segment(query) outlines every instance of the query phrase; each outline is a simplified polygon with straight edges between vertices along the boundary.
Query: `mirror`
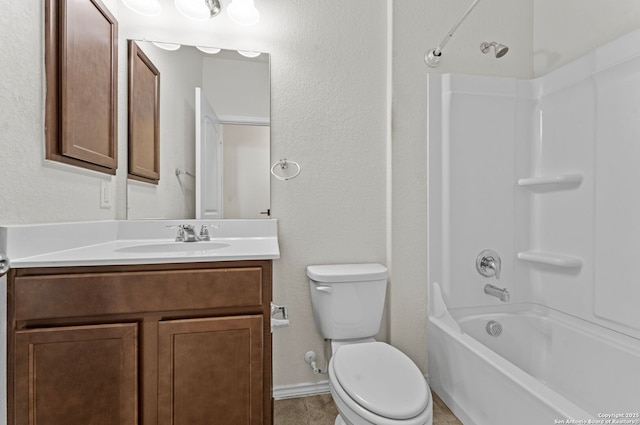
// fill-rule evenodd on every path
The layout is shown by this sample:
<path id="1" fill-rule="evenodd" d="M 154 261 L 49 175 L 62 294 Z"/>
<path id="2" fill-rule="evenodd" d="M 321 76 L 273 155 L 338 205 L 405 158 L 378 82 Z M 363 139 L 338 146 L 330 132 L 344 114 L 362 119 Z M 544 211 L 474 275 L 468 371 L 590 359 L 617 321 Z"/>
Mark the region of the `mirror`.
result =
<path id="1" fill-rule="evenodd" d="M 135 40 L 137 45 L 159 71 L 159 113 L 160 177 L 156 185 L 131 179 L 127 179 L 127 218 L 132 219 L 244 218 L 267 218 L 270 207 L 270 68 L 268 54 L 261 54 L 256 57 L 245 57 L 236 51 Z"/>

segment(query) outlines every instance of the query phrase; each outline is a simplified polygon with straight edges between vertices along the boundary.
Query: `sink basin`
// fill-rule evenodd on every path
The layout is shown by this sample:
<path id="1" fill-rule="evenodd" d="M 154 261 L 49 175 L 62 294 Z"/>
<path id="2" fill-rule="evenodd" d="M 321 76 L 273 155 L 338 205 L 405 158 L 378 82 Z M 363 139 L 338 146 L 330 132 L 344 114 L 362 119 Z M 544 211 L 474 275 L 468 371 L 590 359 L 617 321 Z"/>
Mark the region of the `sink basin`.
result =
<path id="1" fill-rule="evenodd" d="M 166 243 L 161 243 L 131 246 L 115 249 L 116 252 L 129 253 L 159 253 L 200 252 L 221 249 L 229 246 L 229 244 L 216 242 L 170 242 Z"/>

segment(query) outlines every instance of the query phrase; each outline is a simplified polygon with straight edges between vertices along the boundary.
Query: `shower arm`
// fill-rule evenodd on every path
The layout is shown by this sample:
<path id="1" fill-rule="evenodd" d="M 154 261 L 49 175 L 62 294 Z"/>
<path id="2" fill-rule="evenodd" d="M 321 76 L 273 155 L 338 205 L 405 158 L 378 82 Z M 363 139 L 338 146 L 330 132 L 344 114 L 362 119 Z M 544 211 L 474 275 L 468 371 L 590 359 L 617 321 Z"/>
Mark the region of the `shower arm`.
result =
<path id="1" fill-rule="evenodd" d="M 428 52 L 437 57 L 441 55 L 442 50 L 451 38 L 455 32 L 461 24 L 471 12 L 475 7 L 480 0 L 474 0 L 472 3 L 464 13 L 452 27 L 445 37 L 442 40 L 435 49 L 431 50 L 432 51 Z M 436 64 L 432 66 L 438 66 Z"/>

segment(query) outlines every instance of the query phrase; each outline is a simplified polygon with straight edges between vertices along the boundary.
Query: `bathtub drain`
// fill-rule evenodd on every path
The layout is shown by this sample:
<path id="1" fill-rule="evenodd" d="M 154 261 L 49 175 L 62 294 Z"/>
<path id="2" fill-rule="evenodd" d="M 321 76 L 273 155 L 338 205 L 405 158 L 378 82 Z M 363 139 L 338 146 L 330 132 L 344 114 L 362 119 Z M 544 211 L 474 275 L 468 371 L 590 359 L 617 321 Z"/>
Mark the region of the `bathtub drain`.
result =
<path id="1" fill-rule="evenodd" d="M 486 325 L 486 330 L 489 335 L 496 337 L 500 336 L 502 332 L 502 325 L 498 322 L 494 320 L 490 320 Z"/>

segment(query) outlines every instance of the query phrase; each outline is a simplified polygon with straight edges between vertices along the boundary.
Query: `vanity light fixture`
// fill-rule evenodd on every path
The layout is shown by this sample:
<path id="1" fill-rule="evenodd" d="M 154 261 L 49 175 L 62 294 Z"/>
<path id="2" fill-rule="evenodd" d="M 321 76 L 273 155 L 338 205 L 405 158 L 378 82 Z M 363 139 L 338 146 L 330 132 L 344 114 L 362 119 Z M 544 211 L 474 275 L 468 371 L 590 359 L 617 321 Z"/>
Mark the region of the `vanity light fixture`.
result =
<path id="1" fill-rule="evenodd" d="M 181 14 L 190 19 L 198 21 L 205 21 L 218 15 L 221 11 L 222 6 L 219 0 L 174 0 L 175 7 Z M 230 20 L 237 24 L 245 26 L 255 25 L 259 21 L 260 15 L 254 4 L 254 0 L 232 0 L 227 9 L 227 14 Z M 160 15 L 161 11 L 159 0 L 121 0 L 128 8 L 137 13 L 146 16 L 155 16 Z"/>
<path id="2" fill-rule="evenodd" d="M 160 4 L 158 0 L 122 0 L 125 5 L 126 6 L 133 11 L 141 15 L 148 16 L 158 16 L 161 12 L 161 8 Z"/>
<path id="3" fill-rule="evenodd" d="M 253 58 L 257 57 L 261 55 L 261 52 L 251 51 L 237 50 L 237 51 L 239 54 L 248 58 Z"/>
<path id="4" fill-rule="evenodd" d="M 198 21 L 204 21 L 216 16 L 221 12 L 221 6 L 219 0 L 176 0 L 174 2 L 176 9 L 186 17 Z"/>
<path id="5" fill-rule="evenodd" d="M 180 44 L 173 43 L 159 42 L 155 42 L 155 41 L 151 43 L 158 47 L 165 50 L 172 51 L 178 50 L 181 46 Z"/>
<path id="6" fill-rule="evenodd" d="M 206 47 L 200 46 L 196 46 L 197 49 L 205 53 L 210 54 L 216 54 L 220 52 L 221 50 L 220 48 Z"/>
<path id="7" fill-rule="evenodd" d="M 260 18 L 259 13 L 254 4 L 254 0 L 232 0 L 231 4 L 227 8 L 227 14 L 231 21 L 240 25 L 249 26 L 257 24 Z"/>

